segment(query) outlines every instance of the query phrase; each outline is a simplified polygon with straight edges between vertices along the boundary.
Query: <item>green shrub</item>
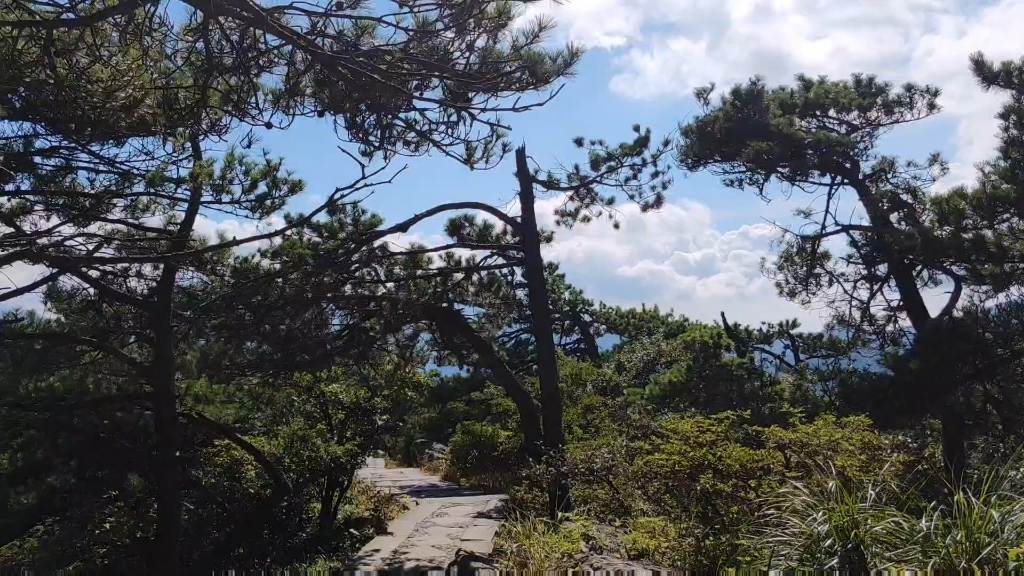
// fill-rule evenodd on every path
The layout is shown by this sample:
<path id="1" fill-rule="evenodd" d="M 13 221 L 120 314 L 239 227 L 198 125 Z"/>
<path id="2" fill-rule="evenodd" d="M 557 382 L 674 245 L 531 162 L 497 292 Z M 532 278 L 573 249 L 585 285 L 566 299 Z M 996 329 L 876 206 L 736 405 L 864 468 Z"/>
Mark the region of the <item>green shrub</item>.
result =
<path id="1" fill-rule="evenodd" d="M 342 524 L 351 524 L 355 523 L 367 525 L 377 533 L 384 532 L 388 524 L 408 509 L 408 497 L 382 491 L 369 482 L 355 480 L 346 495 L 345 501 L 340 510 L 339 519 Z"/>
<path id="2" fill-rule="evenodd" d="M 525 466 L 525 460 L 519 435 L 492 424 L 481 422 L 464 422 L 459 424 L 448 445 L 447 465 L 444 470 L 446 480 L 486 490 L 505 491 L 517 483 Z"/>
<path id="3" fill-rule="evenodd" d="M 606 433 L 568 445 L 567 471 L 577 509 L 600 522 L 629 526 L 625 544 L 632 557 L 658 564 L 702 570 L 736 568 L 756 560 L 756 550 L 745 539 L 766 498 L 788 482 L 812 479 L 822 463 L 835 461 L 838 472 L 850 478 L 900 477 L 921 459 L 895 439 L 874 430 L 868 419 L 823 417 L 806 423 L 797 412 L 781 423 L 770 427 L 757 426 L 745 413 L 724 413 L 712 416 L 672 415 L 645 424 L 651 431 L 638 436 L 628 421 L 615 433 Z M 543 504 L 542 494 L 529 499 L 526 482 L 517 494 L 517 505 Z"/>
<path id="4" fill-rule="evenodd" d="M 419 468 L 425 472 L 442 478 L 451 477 L 453 473 L 449 470 L 450 466 L 450 458 L 447 451 L 432 459 L 420 462 Z"/>
<path id="5" fill-rule="evenodd" d="M 926 508 L 918 525 L 921 533 L 911 549 L 916 553 L 918 565 L 929 570 L 962 571 L 995 571 L 1022 567 L 1018 550 L 1024 540 L 1024 494 L 1009 481 L 1008 467 L 993 467 L 982 476 L 974 490 L 967 486 L 955 491 L 949 502 L 934 502 Z"/>
<path id="6" fill-rule="evenodd" d="M 626 551 L 630 558 L 639 558 L 646 559 L 663 566 L 676 566 L 682 564 L 679 553 L 680 527 L 666 518 L 660 517 L 640 517 L 629 522 L 629 531 L 623 538 L 623 543 Z"/>
<path id="7" fill-rule="evenodd" d="M 767 569 L 796 569 L 857 571 L 889 569 L 906 559 L 905 547 L 914 537 L 915 518 L 896 505 L 901 493 L 901 486 L 883 480 L 874 482 L 844 476 L 831 466 L 826 466 L 820 475 L 805 481 L 789 481 L 764 500 L 756 540 Z"/>
<path id="8" fill-rule="evenodd" d="M 740 542 L 733 541 L 730 535 L 716 534 L 709 528 L 691 520 L 660 517 L 642 517 L 631 520 L 628 524 L 628 532 L 621 537 L 624 550 L 630 559 L 641 560 L 660 566 L 697 570 L 701 572 L 720 572 L 732 565 L 742 566 L 750 562 Z M 742 554 L 731 558 L 730 554 Z"/>

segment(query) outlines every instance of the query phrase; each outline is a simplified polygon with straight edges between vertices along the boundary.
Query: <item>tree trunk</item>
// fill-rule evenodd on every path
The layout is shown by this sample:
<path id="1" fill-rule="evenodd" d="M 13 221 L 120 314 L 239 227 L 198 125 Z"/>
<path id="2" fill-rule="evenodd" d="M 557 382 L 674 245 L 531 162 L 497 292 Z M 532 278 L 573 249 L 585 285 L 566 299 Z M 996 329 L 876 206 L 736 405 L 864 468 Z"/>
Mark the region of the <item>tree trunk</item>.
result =
<path id="1" fill-rule="evenodd" d="M 903 308 L 918 335 L 929 327 L 932 319 L 914 275 L 913 268 L 904 257 L 892 244 L 899 239 L 899 233 L 890 219 L 891 215 L 883 208 L 877 195 L 867 182 L 858 177 L 851 181 L 871 225 L 876 230 L 874 234 L 880 241 L 888 270 L 897 288 Z"/>
<path id="2" fill-rule="evenodd" d="M 578 312 L 571 312 L 572 322 L 580 333 L 580 337 L 582 341 L 589 361 L 596 366 L 601 368 L 602 362 L 600 352 L 596 339 L 590 327 Z"/>
<path id="3" fill-rule="evenodd" d="M 331 519 L 332 527 L 338 516 L 340 511 L 340 507 L 343 501 L 351 487 L 353 478 L 354 477 L 350 476 L 343 482 L 341 482 L 337 489 L 335 499 L 331 511 Z"/>
<path id="4" fill-rule="evenodd" d="M 149 573 L 164 576 L 176 576 L 181 574 L 179 547 L 182 534 L 182 472 L 180 462 L 180 427 L 177 403 L 176 384 L 176 368 L 173 330 L 168 303 L 167 314 L 155 313 L 152 320 L 156 343 L 150 381 L 154 394 L 155 433 L 157 446 L 155 478 L 156 484 L 156 525 L 153 554 L 149 568 Z"/>
<path id="5" fill-rule="evenodd" d="M 528 167 L 525 146 L 520 146 L 516 151 L 516 174 L 519 184 L 519 196 L 521 211 L 520 241 L 523 253 L 523 267 L 531 316 L 531 331 L 535 340 L 537 352 L 537 367 L 540 389 L 545 451 L 555 465 L 555 477 L 549 490 L 549 512 L 553 518 L 560 512 L 571 510 L 572 505 L 568 489 L 568 483 L 561 472 L 564 446 L 563 410 L 560 391 L 556 347 L 554 341 L 552 316 L 541 248 L 539 229 L 536 217 L 533 175 Z"/>
<path id="6" fill-rule="evenodd" d="M 321 495 L 318 519 L 318 533 L 320 538 L 324 538 L 330 533 L 333 528 L 336 516 L 332 516 L 335 510 L 335 497 L 338 485 L 337 478 L 332 474 L 325 479 L 325 484 Z"/>
<path id="7" fill-rule="evenodd" d="M 853 184 L 876 235 L 880 237 L 888 269 L 896 285 L 900 300 L 915 333 L 915 340 L 930 339 L 939 330 L 942 319 L 933 317 L 928 309 L 914 274 L 914 268 L 893 244 L 900 235 L 890 219 L 890 214 L 883 208 L 876 194 L 863 179 L 857 178 Z M 946 378 L 947 382 L 936 382 L 932 385 L 947 395 L 940 413 L 943 464 L 953 486 L 958 486 L 963 479 L 967 465 L 966 430 L 956 391 L 958 382 L 952 382 L 952 386 L 947 385 L 951 372 L 941 369 L 935 372 L 935 378 Z M 956 302 L 954 298 L 948 305 L 951 311 Z"/>
<path id="8" fill-rule="evenodd" d="M 462 312 L 449 306 L 426 306 L 424 310 L 427 317 L 437 325 L 439 330 L 446 329 L 463 339 L 478 357 L 483 366 L 490 371 L 496 382 L 516 405 L 520 423 L 520 429 L 523 435 L 526 455 L 531 461 L 540 462 L 544 451 L 541 420 L 534 400 L 528 389 L 523 385 L 495 351 L 491 343 L 484 338 L 471 326 Z"/>
<path id="9" fill-rule="evenodd" d="M 164 263 L 153 291 L 153 306 L 149 310 L 149 321 L 154 340 L 152 371 L 150 381 L 154 394 L 155 433 L 157 445 L 157 459 L 156 472 L 157 495 L 156 528 L 154 538 L 154 551 L 149 568 L 149 573 L 161 576 L 178 576 L 181 572 L 179 549 L 182 533 L 183 477 L 180 458 L 181 434 L 177 402 L 176 361 L 176 345 L 174 329 L 174 294 L 180 265 L 172 260 Z M 187 245 L 201 206 L 203 190 L 200 180 L 195 178 L 191 184 L 189 201 L 175 235 L 168 244 L 168 253 L 182 252 Z M 190 141 L 194 163 L 202 162 L 203 154 L 198 138 L 193 134 Z"/>

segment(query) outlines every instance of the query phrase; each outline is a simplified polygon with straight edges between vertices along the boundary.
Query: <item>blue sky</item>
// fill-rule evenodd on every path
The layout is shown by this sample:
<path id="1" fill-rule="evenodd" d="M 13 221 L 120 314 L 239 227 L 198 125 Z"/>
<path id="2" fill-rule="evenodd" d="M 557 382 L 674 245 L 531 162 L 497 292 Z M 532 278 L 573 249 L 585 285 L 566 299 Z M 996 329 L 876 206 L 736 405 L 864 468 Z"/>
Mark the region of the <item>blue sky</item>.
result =
<path id="1" fill-rule="evenodd" d="M 898 83 L 909 80 L 936 84 L 944 90 L 944 111 L 939 117 L 893 132 L 883 143 L 882 152 L 918 158 L 938 149 L 952 162 L 953 172 L 944 185 L 970 180 L 973 164 L 991 153 L 996 125 L 992 117 L 999 100 L 977 90 L 967 71 L 967 55 L 980 48 L 996 59 L 1024 55 L 1024 45 L 1010 23 L 1024 21 L 1024 0 L 985 2 L 945 0 L 879 0 L 869 3 L 811 0 L 572 0 L 557 5 L 545 0 L 530 7 L 531 13 L 545 12 L 560 23 L 553 41 L 574 40 L 590 46 L 577 74 L 554 101 L 544 108 L 508 118 L 515 142 L 526 142 L 530 154 L 543 165 L 580 158 L 570 141 L 578 135 L 618 141 L 628 137 L 633 123 L 651 127 L 657 135 L 670 132 L 696 110 L 691 89 L 714 80 L 720 88 L 761 73 L 772 83 L 787 83 L 796 72 L 837 76 L 864 71 Z M 558 234 L 546 256 L 560 262 L 569 279 L 595 298 L 622 305 L 658 304 L 700 319 L 714 320 L 722 309 L 734 320 L 753 323 L 797 317 L 811 327 L 822 324 L 823 314 L 780 300 L 757 266 L 761 257 L 772 257 L 771 242 L 776 233 L 767 221 L 785 221 L 792 209 L 807 198 L 779 199 L 768 204 L 750 194 L 724 188 L 710 175 L 678 175 L 665 210 L 643 216 L 625 207 L 620 232 L 600 223 Z M 444 157 L 410 159 L 407 171 L 368 200 L 366 204 L 392 222 L 439 203 L 456 200 L 476 200 L 504 204 L 515 194 L 509 161 L 488 172 L 472 172 Z M 311 122 L 268 135 L 263 142 L 309 182 L 309 197 L 295 202 L 296 209 L 306 208 L 346 176 L 327 123 Z M 439 241 L 440 218 L 415 229 L 404 241 Z M 542 200 L 539 213 L 548 214 L 556 199 Z"/>
<path id="2" fill-rule="evenodd" d="M 512 128 L 511 139 L 516 143 L 525 142 L 532 157 L 544 166 L 586 158 L 570 144 L 574 136 L 598 137 L 614 143 L 631 138 L 632 124 L 651 127 L 656 136 L 671 134 L 679 123 L 698 111 L 695 102 L 688 92 L 641 100 L 615 92 L 609 86 L 614 52 L 596 47 L 586 54 L 576 77 L 567 81 L 558 96 L 549 104 L 530 112 L 504 117 Z M 364 203 L 392 223 L 440 203 L 456 200 L 473 200 L 504 204 L 516 193 L 510 158 L 494 169 L 473 172 L 448 158 L 436 155 L 396 160 L 394 166 L 408 166 L 392 186 L 382 187 Z M 307 192 L 291 205 L 292 210 L 310 210 L 337 184 L 344 183 L 351 174 L 328 120 L 303 120 L 289 129 L 261 133 L 261 144 L 286 159 L 286 165 L 307 182 Z M 730 230 L 762 216 L 776 218 L 788 213 L 789 208 L 774 207 L 751 195 L 723 188 L 715 177 L 704 174 L 685 175 L 677 172 L 677 184 L 668 192 L 671 203 L 690 199 L 706 205 L 715 213 L 715 223 Z M 955 150 L 949 123 L 939 119 L 893 133 L 885 142 L 885 151 L 919 157 L 937 149 L 949 154 Z M 418 229 L 430 233 L 438 232 L 443 220 L 439 219 Z"/>
<path id="3" fill-rule="evenodd" d="M 943 89 L 944 112 L 938 117 L 895 132 L 883 143 L 883 152 L 918 158 L 939 149 L 953 164 L 945 185 L 971 180 L 974 163 L 992 154 L 997 97 L 980 93 L 968 72 L 967 55 L 978 49 L 997 59 L 1024 56 L 1024 39 L 1016 28 L 1024 21 L 1024 0 L 873 0 L 867 3 L 838 0 L 565 0 L 560 4 L 541 0 L 530 5 L 526 18 L 544 12 L 560 24 L 551 41 L 574 40 L 590 47 L 577 73 L 555 100 L 544 108 L 508 118 L 514 141 L 527 143 L 529 153 L 542 164 L 580 159 L 570 140 L 579 135 L 617 141 L 629 137 L 631 124 L 650 126 L 658 135 L 670 132 L 696 110 L 691 89 L 713 81 L 722 88 L 761 73 L 773 84 L 788 82 L 798 72 L 842 77 L 854 72 L 876 73 L 885 80 L 933 83 Z M 667 206 L 657 213 L 643 215 L 623 206 L 622 229 L 616 232 L 603 223 L 559 233 L 545 255 L 561 263 L 570 280 L 594 298 L 621 305 L 658 304 L 700 319 L 714 320 L 722 309 L 734 320 L 753 323 L 797 317 L 811 327 L 822 324 L 821 314 L 780 300 L 757 266 L 762 257 L 770 258 L 774 230 L 765 220 L 784 220 L 796 203 L 778 200 L 767 204 L 751 195 L 723 188 L 712 176 L 678 176 Z M 471 171 L 444 157 L 408 159 L 408 170 L 366 202 L 392 223 L 441 202 L 475 200 L 502 204 L 514 196 L 510 162 L 486 172 Z M 310 121 L 264 134 L 262 143 L 308 183 L 307 192 L 290 206 L 296 210 L 307 210 L 336 185 L 351 178 L 328 123 Z M 400 241 L 437 241 L 442 219 L 423 224 Z M 240 236 L 249 224 L 219 221 L 205 224 Z M 556 199 L 541 200 L 539 214 L 548 216 Z"/>
<path id="4" fill-rule="evenodd" d="M 615 142 L 631 137 L 630 127 L 636 123 L 653 128 L 659 135 L 669 131 L 695 106 L 691 98 L 671 98 L 643 103 L 608 90 L 609 53 L 594 49 L 585 56 L 576 78 L 569 80 L 559 95 L 546 106 L 527 113 L 505 116 L 505 120 L 512 128 L 512 141 L 527 143 L 529 154 L 542 163 L 554 164 L 557 160 L 570 161 L 584 157 L 570 145 L 574 136 L 602 137 Z M 366 203 L 389 220 L 397 220 L 440 203 L 456 200 L 507 201 L 514 192 L 511 158 L 497 168 L 485 171 L 470 171 L 450 159 L 436 156 L 426 158 L 400 159 L 396 164 L 407 163 L 409 167 L 390 188 L 383 188 Z M 307 180 L 310 193 L 330 189 L 335 182 L 343 182 L 346 175 L 333 171 L 332 167 L 344 168 L 328 120 L 303 122 L 289 130 L 266 133 L 261 142 L 275 152 L 283 152 L 289 166 Z M 717 188 L 712 181 L 702 177 L 702 187 L 710 192 Z M 713 192 L 707 198 L 714 200 Z"/>

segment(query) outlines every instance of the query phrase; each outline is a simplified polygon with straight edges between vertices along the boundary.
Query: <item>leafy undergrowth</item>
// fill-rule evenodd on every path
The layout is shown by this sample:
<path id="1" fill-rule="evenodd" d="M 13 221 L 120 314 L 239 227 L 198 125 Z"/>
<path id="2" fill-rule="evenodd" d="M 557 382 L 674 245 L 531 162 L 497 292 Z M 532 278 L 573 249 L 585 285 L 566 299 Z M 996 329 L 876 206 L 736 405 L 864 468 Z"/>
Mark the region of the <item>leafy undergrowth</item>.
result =
<path id="1" fill-rule="evenodd" d="M 476 422 L 463 422 L 458 425 L 454 434 L 450 440 L 446 453 L 435 461 L 444 480 L 458 483 L 464 486 L 491 492 L 504 493 L 518 483 L 519 474 L 526 464 L 520 438 L 516 433 L 486 423 Z"/>
<path id="2" fill-rule="evenodd" d="M 430 460 L 426 460 L 420 463 L 419 468 L 426 473 L 445 479 L 451 478 L 451 474 L 449 472 L 448 459 L 447 454 L 443 454 Z"/>
<path id="3" fill-rule="evenodd" d="M 516 511 L 502 529 L 495 552 L 501 565 L 511 568 L 537 570 L 574 570 L 595 555 L 606 555 L 651 566 L 712 572 L 740 569 L 765 570 L 918 570 L 941 571 L 1014 570 L 1024 567 L 1024 459 L 1013 458 L 1001 465 L 979 465 L 957 490 L 943 485 L 928 453 L 877 431 L 864 418 L 820 418 L 809 424 L 798 421 L 770 427 L 756 426 L 737 413 L 708 417 L 669 417 L 657 422 L 656 433 L 635 440 L 618 434 L 582 436 L 570 443 L 560 473 L 569 480 L 576 512 L 553 521 L 545 519 L 546 489 L 555 471 L 547 466 L 528 467 L 503 481 L 519 484 L 509 491 Z M 477 433 L 475 439 L 500 441 L 499 435 Z"/>
<path id="4" fill-rule="evenodd" d="M 738 570 L 864 571 L 871 570 L 1019 570 L 1024 553 L 1024 459 L 996 455 L 978 459 L 960 490 L 945 485 L 934 422 L 909 435 L 880 429 L 866 416 L 808 415 L 783 403 L 760 411 L 731 411 L 712 414 L 655 412 L 627 401 L 605 399 L 592 393 L 605 376 L 566 359 L 561 376 L 566 383 L 565 457 L 535 466 L 515 456 L 522 452 L 514 422 L 461 422 L 448 440 L 448 449 L 429 465 L 438 473 L 460 484 L 506 491 L 515 512 L 503 526 L 494 551 L 502 567 L 533 570 L 563 570 L 590 567 L 593 560 L 707 572 Z M 570 485 L 574 512 L 553 521 L 546 518 L 549 485 L 558 476 Z"/>
<path id="5" fill-rule="evenodd" d="M 408 509 L 407 497 L 383 491 L 368 482 L 356 480 L 350 489 L 347 498 L 348 502 L 344 509 L 342 521 L 357 519 L 364 519 L 379 532 L 385 529 L 388 524 Z"/>

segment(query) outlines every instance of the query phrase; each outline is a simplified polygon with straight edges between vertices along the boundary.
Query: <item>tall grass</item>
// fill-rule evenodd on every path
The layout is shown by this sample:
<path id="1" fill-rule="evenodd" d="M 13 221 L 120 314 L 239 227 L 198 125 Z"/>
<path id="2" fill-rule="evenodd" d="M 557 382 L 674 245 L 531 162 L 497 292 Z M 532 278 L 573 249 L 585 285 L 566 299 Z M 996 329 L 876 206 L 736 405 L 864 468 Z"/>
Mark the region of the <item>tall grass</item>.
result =
<path id="1" fill-rule="evenodd" d="M 592 531 L 593 526 L 588 520 L 568 514 L 563 514 L 555 521 L 514 510 L 503 523 L 495 541 L 495 552 L 503 569 L 535 571 L 570 570 L 577 567 L 586 543 L 593 538 Z"/>
<path id="2" fill-rule="evenodd" d="M 732 566 L 760 570 L 865 572 L 869 571 L 1004 572 L 1024 570 L 1024 488 L 1022 460 L 1017 458 L 1002 467 L 979 468 L 979 475 L 957 488 L 947 487 L 946 495 L 937 501 L 928 500 L 929 488 L 897 477 L 894 469 L 884 469 L 876 478 L 848 478 L 830 465 L 821 466 L 815 475 L 800 481 L 788 480 L 761 502 L 760 511 L 732 543 Z M 500 531 L 496 548 L 504 568 L 535 570 L 565 570 L 577 564 L 588 540 L 597 532 L 593 524 L 580 517 L 567 516 L 555 522 L 515 511 Z M 716 544 L 706 536 L 679 532 L 695 528 L 653 518 L 631 521 L 632 533 L 624 535 L 625 553 L 680 569 L 699 569 L 700 565 L 685 565 L 705 556 L 687 552 L 691 547 Z"/>
<path id="3" fill-rule="evenodd" d="M 1024 498 L 1012 472 L 1020 468 L 1015 458 L 1009 465 L 988 469 L 977 481 L 949 491 L 949 499 L 937 502 L 923 502 L 916 498 L 917 487 L 884 480 L 860 481 L 843 478 L 830 466 L 809 482 L 789 481 L 767 499 L 755 535 L 766 568 L 810 570 L 877 570 L 982 571 L 1018 569 L 1024 567 L 1019 549 L 1024 548 Z"/>
<path id="4" fill-rule="evenodd" d="M 875 570 L 888 569 L 899 563 L 900 555 L 908 540 L 913 538 L 915 519 L 900 508 L 896 502 L 901 492 L 898 486 L 885 480 L 857 481 L 841 477 L 829 464 L 818 477 L 807 482 L 789 481 L 766 499 L 752 540 L 762 548 L 767 569 L 858 570 Z"/>
<path id="5" fill-rule="evenodd" d="M 1022 568 L 1020 558 L 1010 558 L 1013 550 L 1024 547 L 1024 495 L 1014 481 L 1013 468 L 1007 466 L 988 470 L 973 491 L 965 487 L 953 491 L 949 503 L 930 503 L 921 518 L 919 540 L 910 548 L 918 558 L 919 565 L 930 570 L 993 570 Z"/>

